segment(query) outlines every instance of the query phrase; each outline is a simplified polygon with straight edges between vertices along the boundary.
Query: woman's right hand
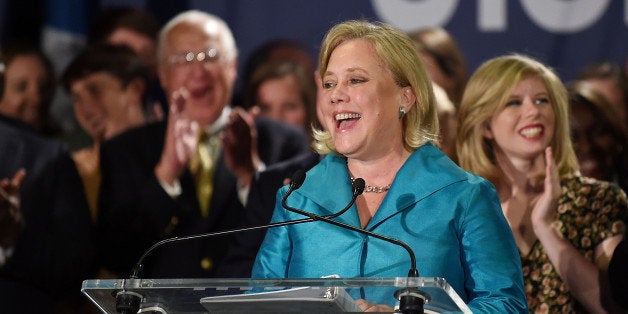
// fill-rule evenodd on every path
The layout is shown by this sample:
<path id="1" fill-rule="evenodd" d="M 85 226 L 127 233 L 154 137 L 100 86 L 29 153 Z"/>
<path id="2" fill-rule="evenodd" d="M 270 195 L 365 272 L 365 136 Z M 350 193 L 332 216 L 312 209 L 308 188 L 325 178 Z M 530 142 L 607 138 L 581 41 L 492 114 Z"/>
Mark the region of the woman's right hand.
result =
<path id="1" fill-rule="evenodd" d="M 548 147 L 545 151 L 545 161 L 546 165 L 545 172 L 545 176 L 543 184 L 543 192 L 532 200 L 533 208 L 531 215 L 532 224 L 535 229 L 542 226 L 549 226 L 556 218 L 558 202 L 561 193 L 560 178 L 553 156 L 552 148 Z"/>
<path id="2" fill-rule="evenodd" d="M 368 312 L 393 313 L 394 309 L 388 305 L 380 304 L 375 304 L 367 301 L 363 299 L 357 299 L 355 302 L 360 308 L 363 312 Z"/>

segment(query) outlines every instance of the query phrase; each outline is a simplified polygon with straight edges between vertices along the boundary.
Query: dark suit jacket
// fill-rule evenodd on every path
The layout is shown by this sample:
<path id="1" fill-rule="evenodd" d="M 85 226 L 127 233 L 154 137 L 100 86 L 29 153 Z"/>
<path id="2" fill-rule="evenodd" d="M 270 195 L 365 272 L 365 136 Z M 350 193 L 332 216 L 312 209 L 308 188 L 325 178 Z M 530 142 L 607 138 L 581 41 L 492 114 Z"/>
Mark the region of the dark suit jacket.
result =
<path id="1" fill-rule="evenodd" d="M 256 174 L 251 186 L 245 211 L 244 227 L 257 226 L 269 224 L 276 204 L 276 196 L 278 189 L 284 185 L 284 181 L 292 176 L 296 170 L 302 170 L 307 171 L 315 165 L 321 160 L 322 156 L 313 152 L 309 152 L 300 155 L 288 160 L 275 164 L 263 171 Z M 257 253 L 266 234 L 266 230 L 259 230 L 239 233 L 234 238 L 234 244 L 232 245 L 222 266 L 221 272 L 228 277 L 239 277 L 246 278 L 250 277 L 253 264 Z"/>
<path id="2" fill-rule="evenodd" d="M 165 121 L 129 131 L 105 143 L 102 148 L 101 165 L 103 177 L 100 199 L 99 244 L 104 254 L 102 260 L 107 268 L 126 278 L 142 253 L 151 245 L 164 238 L 196 234 L 235 228 L 242 224 L 243 208 L 237 196 L 236 177 L 226 168 L 222 154 L 214 174 L 214 189 L 210 203 L 210 213 L 208 218 L 201 217 L 192 175 L 186 170 L 180 178 L 183 193 L 176 199 L 171 198 L 161 187 L 153 172 L 159 160 L 163 146 L 166 127 Z M 229 247 L 231 236 L 209 239 L 180 242 L 162 247 L 153 252 L 144 263 L 143 278 L 185 278 L 224 277 L 216 269 Z M 259 118 L 256 122 L 258 134 L 258 147 L 261 158 L 267 166 L 309 150 L 308 140 L 304 132 L 280 123 Z"/>
<path id="3" fill-rule="evenodd" d="M 80 285 L 82 280 L 89 278 L 94 256 L 90 215 L 81 180 L 73 162 L 63 145 L 40 136 L 23 123 L 0 116 L 0 178 L 12 177 L 18 169 L 25 168 L 26 175 L 20 190 L 21 204 L 24 225 L 16 244 L 14 254 L 0 270 L 0 300 L 3 313 L 22 313 L 29 312 L 28 307 L 80 297 Z M 37 313 L 46 312 L 46 309 L 38 308 Z"/>
<path id="4" fill-rule="evenodd" d="M 614 252 L 609 265 L 608 273 L 612 295 L 614 299 L 624 310 L 628 310 L 628 301 L 626 297 L 628 292 L 628 240 L 624 239 L 617 247 Z"/>

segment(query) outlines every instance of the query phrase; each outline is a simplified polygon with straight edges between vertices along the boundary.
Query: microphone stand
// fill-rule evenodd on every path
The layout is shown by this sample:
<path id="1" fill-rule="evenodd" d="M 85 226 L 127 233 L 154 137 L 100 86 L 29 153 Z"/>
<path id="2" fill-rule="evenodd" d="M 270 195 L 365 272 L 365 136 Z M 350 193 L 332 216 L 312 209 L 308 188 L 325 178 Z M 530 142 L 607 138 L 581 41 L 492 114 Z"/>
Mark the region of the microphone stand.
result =
<path id="1" fill-rule="evenodd" d="M 321 216 L 302 210 L 287 205 L 287 199 L 290 194 L 299 187 L 305 179 L 305 172 L 301 170 L 297 170 L 292 177 L 292 182 L 301 182 L 294 189 L 291 182 L 291 187 L 283 198 L 281 203 L 284 208 L 292 212 L 306 216 L 313 220 L 325 222 L 342 228 L 347 229 L 383 240 L 402 247 L 408 252 L 410 258 L 411 266 L 408 274 L 408 278 L 418 278 L 419 274 L 416 265 L 416 257 L 411 247 L 404 242 L 394 238 L 389 237 L 379 234 L 331 219 L 327 216 Z M 424 303 L 429 300 L 429 295 L 415 287 L 409 287 L 410 280 L 408 279 L 406 288 L 395 291 L 395 298 L 400 301 L 400 309 L 403 314 L 424 314 Z M 351 204 L 353 203 L 356 196 L 354 194 Z M 354 181 L 360 180 L 364 180 L 359 178 Z"/>
<path id="2" fill-rule="evenodd" d="M 153 251 L 165 245 L 178 242 L 229 235 L 237 233 L 260 230 L 283 226 L 312 222 L 322 219 L 329 219 L 337 217 L 343 214 L 354 204 L 357 197 L 363 193 L 365 187 L 365 183 L 363 179 L 357 177 L 352 184 L 353 195 L 351 200 L 343 209 L 336 213 L 324 216 L 318 216 L 300 219 L 255 226 L 227 230 L 193 235 L 188 236 L 167 238 L 154 244 L 146 250 L 135 265 L 129 279 L 141 279 L 141 273 L 143 269 L 143 262 Z M 115 292 L 116 302 L 116 312 L 124 314 L 136 314 L 139 309 L 142 297 L 138 293 L 126 290 L 123 281 L 123 286 L 121 290 Z M 301 186 L 305 178 L 305 173 L 301 170 L 302 176 L 300 177 L 293 176 L 289 189 L 283 201 L 295 190 Z"/>

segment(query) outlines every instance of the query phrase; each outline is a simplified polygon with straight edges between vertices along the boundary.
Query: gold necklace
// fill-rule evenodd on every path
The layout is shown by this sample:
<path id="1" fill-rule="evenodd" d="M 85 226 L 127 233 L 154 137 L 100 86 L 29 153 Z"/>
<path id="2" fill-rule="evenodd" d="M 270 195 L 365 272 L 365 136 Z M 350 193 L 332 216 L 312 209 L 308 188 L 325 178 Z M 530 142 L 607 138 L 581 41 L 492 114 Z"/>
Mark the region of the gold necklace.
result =
<path id="1" fill-rule="evenodd" d="M 376 186 L 366 185 L 365 188 L 363 192 L 366 193 L 371 193 L 369 192 L 378 193 L 382 193 L 387 192 L 390 188 L 392 184 L 391 182 L 390 184 L 389 184 L 385 186 Z M 355 178 L 351 177 L 350 178 L 352 184 L 353 184 L 355 180 Z"/>

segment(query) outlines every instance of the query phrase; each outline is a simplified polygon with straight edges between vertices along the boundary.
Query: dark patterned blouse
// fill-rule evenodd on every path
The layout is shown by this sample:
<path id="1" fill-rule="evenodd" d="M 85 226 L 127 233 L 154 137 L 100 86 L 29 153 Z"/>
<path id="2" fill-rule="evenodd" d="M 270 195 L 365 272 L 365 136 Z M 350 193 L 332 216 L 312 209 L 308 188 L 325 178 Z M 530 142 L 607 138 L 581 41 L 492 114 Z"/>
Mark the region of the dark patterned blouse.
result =
<path id="1" fill-rule="evenodd" d="M 558 213 L 559 229 L 563 236 L 588 259 L 594 262 L 594 251 L 596 246 L 608 238 L 624 233 L 628 210 L 626 193 L 614 184 L 590 178 L 579 176 L 570 176 L 561 178 L 562 195 L 559 200 Z M 522 263 L 527 301 L 531 313 L 585 313 L 584 308 L 570 295 L 569 288 L 561 279 L 551 263 L 541 244 L 538 239 L 527 256 L 522 256 Z"/>

